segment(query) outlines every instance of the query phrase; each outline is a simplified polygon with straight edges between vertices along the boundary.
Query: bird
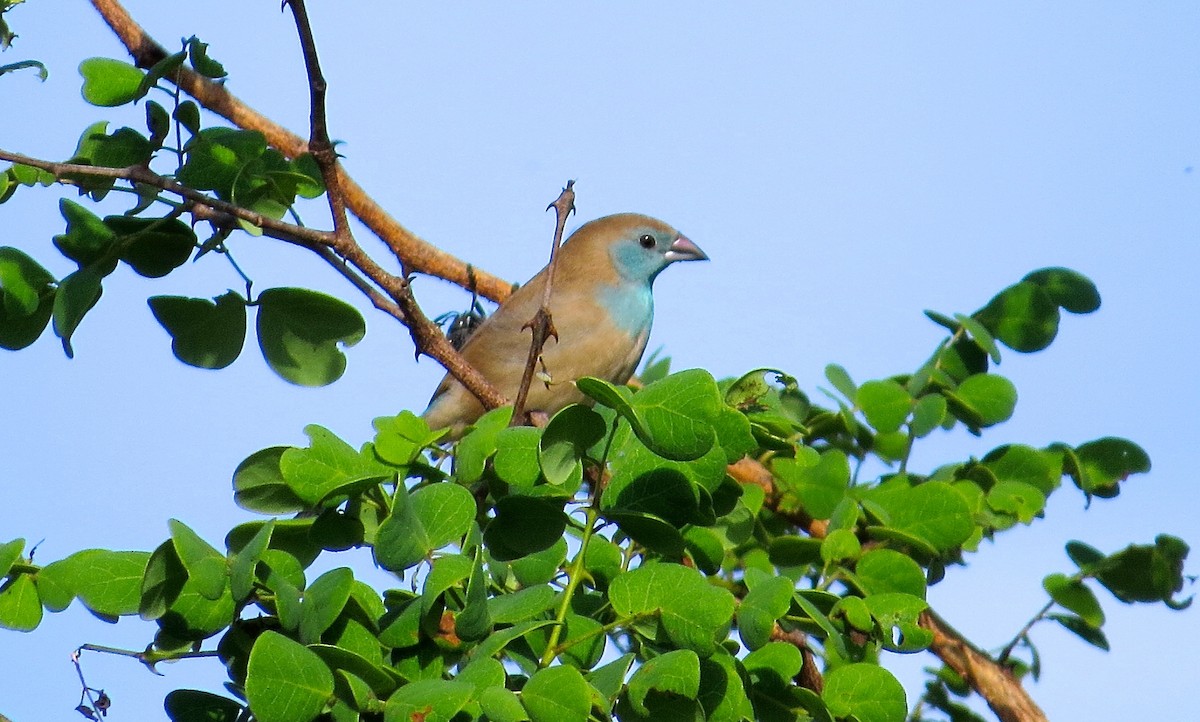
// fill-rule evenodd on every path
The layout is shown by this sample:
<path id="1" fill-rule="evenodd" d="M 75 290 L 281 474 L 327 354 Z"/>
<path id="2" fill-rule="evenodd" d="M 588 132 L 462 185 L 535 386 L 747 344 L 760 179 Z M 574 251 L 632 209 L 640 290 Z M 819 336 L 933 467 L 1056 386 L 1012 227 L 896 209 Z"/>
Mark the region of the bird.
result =
<path id="1" fill-rule="evenodd" d="M 628 382 L 645 351 L 653 320 L 653 283 L 658 274 L 674 262 L 709 260 L 701 248 L 667 223 L 645 215 L 626 212 L 595 219 L 579 227 L 559 248 L 548 307 L 559 338 L 548 337 L 542 352 L 541 376 L 534 379 L 528 393 L 526 409 L 550 415 L 570 404 L 585 400 L 573 381 L 584 376 L 597 377 L 619 385 Z M 541 305 L 550 265 L 514 292 L 472 333 L 460 350 L 464 358 L 510 400 L 515 399 L 528 358 L 532 336 L 528 326 Z M 447 373 L 435 391 L 422 417 L 431 429 L 450 428 L 449 439 L 456 438 L 485 412 L 483 405 L 459 382 Z"/>

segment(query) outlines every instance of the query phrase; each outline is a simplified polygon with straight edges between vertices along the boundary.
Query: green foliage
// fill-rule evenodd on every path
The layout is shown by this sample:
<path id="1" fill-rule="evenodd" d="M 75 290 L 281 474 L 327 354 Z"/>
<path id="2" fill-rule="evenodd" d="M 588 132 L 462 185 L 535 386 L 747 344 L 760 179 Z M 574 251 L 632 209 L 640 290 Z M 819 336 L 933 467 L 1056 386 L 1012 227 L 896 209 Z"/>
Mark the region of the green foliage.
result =
<path id="1" fill-rule="evenodd" d="M 1016 398 L 1011 383 L 986 371 L 987 360 L 999 352 L 984 336 L 1003 326 L 990 315 L 935 317 L 952 334 L 916 373 L 855 384 L 840 366 L 826 369 L 839 400 L 836 410 L 811 404 L 785 373 L 763 369 L 720 383 L 699 369 L 664 376 L 634 393 L 593 378 L 578 383 L 597 407 L 568 406 L 544 428 L 509 428 L 507 408 L 488 413 L 452 447 L 449 472 L 438 462 L 440 433 L 409 412 L 375 420 L 376 436 L 358 450 L 322 427 L 310 426 L 308 448 L 275 447 L 252 454 L 234 473 L 235 500 L 249 512 L 300 515 L 241 525 L 231 532 L 222 551 L 172 519 L 169 539 L 153 553 L 88 550 L 40 567 L 24 557 L 21 539 L 0 546 L 0 625 L 25 632 L 77 599 L 102 619 L 137 614 L 160 628 L 149 651 L 151 664 L 213 636 L 241 701 L 193 691 L 174 692 L 166 706 L 173 719 L 234 719 L 247 705 L 257 719 L 306 722 L 326 712 L 338 719 L 449 719 L 467 716 L 517 720 L 651 719 L 666 715 L 710 718 L 903 720 L 909 704 L 885 665 L 887 654 L 920 651 L 933 640 L 919 621 L 927 589 L 982 540 L 1038 518 L 1065 475 L 1089 498 L 1114 496 L 1128 475 L 1149 471 L 1149 460 L 1133 442 L 1114 438 L 1041 448 L 1014 444 L 922 474 L 907 467 L 913 444 L 940 427 L 980 432 L 1012 415 Z M 1187 545 L 1172 536 L 1107 555 L 1077 541 L 1067 547 L 1079 570 L 1045 577 L 1050 603 L 1041 616 L 1104 649 L 1104 611 L 1092 583 L 1124 602 L 1163 603 L 1179 609 Z M 214 302 L 161 296 L 150 302 L 184 360 L 200 366 L 231 362 L 246 302 L 231 292 Z M 0 252 L 7 312 L 32 314 L 64 288 L 22 253 Z M 60 244 L 98 284 L 118 230 L 72 204 L 63 204 L 71 225 Z M 282 338 L 335 309 L 332 300 L 293 288 L 260 293 L 258 318 Z M 308 581 L 306 571 L 318 556 L 356 547 L 369 547 L 379 565 L 411 587 L 374 591 L 342 566 Z M 1039 276 L 1039 293 L 1071 310 L 1094 306 L 1076 276 L 1057 268 Z M 728 464 L 747 456 L 765 459 L 772 489 L 740 484 Z M 944 675 L 930 683 L 925 700 L 931 708 L 956 711 Z M 795 683 L 805 664 L 819 664 L 826 685 L 820 695 Z M 851 472 L 871 458 L 900 468 L 866 481 Z M 801 633 L 824 659 L 806 661 L 788 638 Z M 331 343 L 307 348 L 338 369 Z M 1011 320 L 1028 306 L 992 300 Z M 352 322 L 335 333 L 353 339 Z M 1026 632 L 1019 648 L 1035 651 Z"/>
<path id="2" fill-rule="evenodd" d="M 562 408 L 544 428 L 510 427 L 511 407 L 485 413 L 452 447 L 412 412 L 374 420 L 375 436 L 357 448 L 320 426 L 309 426 L 306 448 L 272 447 L 249 455 L 233 473 L 235 503 L 268 519 L 240 524 L 215 546 L 177 519 L 168 522 L 169 538 L 151 552 L 88 550 L 39 566 L 20 539 L 0 545 L 0 627 L 27 632 L 77 599 L 102 620 L 137 615 L 157 628 L 142 658 L 151 667 L 207 644 L 226 666 L 231 697 L 178 689 L 165 702 L 172 720 L 439 720 L 740 719 L 897 721 L 905 719 L 909 701 L 886 667 L 889 656 L 928 648 L 933 636 L 920 622 L 927 592 L 984 541 L 1040 518 L 1066 476 L 1088 501 L 1115 497 L 1129 476 L 1150 471 L 1149 456 L 1128 439 L 1103 438 L 1076 445 L 1003 444 L 977 459 L 947 459 L 932 469 L 912 469 L 913 447 L 940 429 L 980 434 L 1014 416 L 1019 394 L 1011 381 L 993 372 L 1006 350 L 1027 353 L 1047 348 L 1061 328 L 1061 312 L 1090 313 L 1101 303 L 1093 283 L 1073 270 L 1052 267 L 1032 272 L 971 314 L 925 313 L 949 334 L 914 371 L 858 382 L 836 363 L 824 369 L 831 406 L 813 404 L 793 375 L 765 367 L 720 382 L 699 368 L 669 374 L 669 359 L 649 360 L 638 391 L 588 377 L 576 383 L 590 403 Z M 188 207 L 149 185 L 75 173 L 83 201 L 61 200 L 65 228 L 52 244 L 76 269 L 59 279 L 22 250 L 0 247 L 0 347 L 29 347 L 51 324 L 69 357 L 77 331 L 122 266 L 150 280 L 167 277 L 190 260 L 227 262 L 245 282 L 245 293 L 212 288 L 212 299 L 157 294 L 147 302 L 178 360 L 215 370 L 234 363 L 245 344 L 252 308 L 258 344 L 271 370 L 295 385 L 322 386 L 338 379 L 367 327 L 357 309 L 311 289 L 280 287 L 260 291 L 233 258 L 231 247 L 325 190 L 312 158 L 287 159 L 256 132 L 203 125 L 198 106 L 173 94 L 148 98 L 185 65 L 207 78 L 223 78 L 225 70 L 194 36 L 148 70 L 100 57 L 81 63 L 83 97 L 100 108 L 143 102 L 145 130 L 95 122 L 82 133 L 71 163 L 111 168 L 156 167 L 186 185 L 259 215 L 213 222 L 204 241 L 181 219 Z M 1124 603 L 1159 603 L 1183 609 L 1185 542 L 1163 535 L 1108 555 L 1076 541 L 1067 550 L 1078 570 L 1044 577 L 1048 606 L 1033 621 L 1052 620 L 1090 644 L 1107 650 L 1100 588 Z M 393 589 L 373 590 L 328 555 L 363 548 L 397 581 Z M 924 703 L 958 720 L 973 715 L 949 696 L 968 691 L 963 680 L 942 669 L 927 687 Z M 32 167 L 13 165 L 0 174 L 0 202 L 55 179 Z M 124 213 L 100 217 L 88 204 L 117 193 L 130 201 Z M 1032 657 L 1005 661 L 1037 670 L 1036 650 L 1026 629 L 1010 646 Z M 823 692 L 800 681 L 822 677 Z"/>

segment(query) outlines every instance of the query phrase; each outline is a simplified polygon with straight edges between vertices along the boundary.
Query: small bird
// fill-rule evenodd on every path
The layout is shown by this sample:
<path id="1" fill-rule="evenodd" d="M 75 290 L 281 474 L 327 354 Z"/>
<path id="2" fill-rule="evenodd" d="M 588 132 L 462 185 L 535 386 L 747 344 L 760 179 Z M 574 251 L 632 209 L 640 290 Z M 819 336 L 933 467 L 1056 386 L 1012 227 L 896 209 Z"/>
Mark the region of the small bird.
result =
<path id="1" fill-rule="evenodd" d="M 652 283 L 659 273 L 674 261 L 707 260 L 707 256 L 697 245 L 664 222 L 643 215 L 628 213 L 608 216 L 584 224 L 565 241 L 559 251 L 549 307 L 559 340 L 548 338 L 542 353 L 542 376 L 534 378 L 528 394 L 527 409 L 551 414 L 585 397 L 574 386 L 575 379 L 591 375 L 620 385 L 628 381 L 645 351 L 653 319 Z M 516 397 L 528 357 L 532 336 L 526 326 L 534 317 L 542 301 L 548 266 L 512 294 L 467 340 L 460 353 L 511 401 Z M 423 417 L 432 429 L 451 427 L 453 437 L 480 417 L 485 409 L 465 387 L 447 373 L 436 390 Z"/>

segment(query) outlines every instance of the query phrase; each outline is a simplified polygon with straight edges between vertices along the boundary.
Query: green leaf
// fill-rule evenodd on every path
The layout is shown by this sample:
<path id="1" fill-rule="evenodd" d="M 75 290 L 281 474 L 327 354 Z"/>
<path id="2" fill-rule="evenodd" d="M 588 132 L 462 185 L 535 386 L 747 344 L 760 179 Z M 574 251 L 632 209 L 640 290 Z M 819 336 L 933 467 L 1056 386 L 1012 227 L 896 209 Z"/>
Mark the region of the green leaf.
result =
<path id="1" fill-rule="evenodd" d="M 169 540 L 159 545 L 151 555 L 142 579 L 138 615 L 144 620 L 150 621 L 159 619 L 164 616 L 177 599 L 188 579 L 188 574 L 181 561 L 173 543 Z"/>
<path id="2" fill-rule="evenodd" d="M 1115 496 L 1119 489 L 1119 483 L 1126 480 L 1129 475 L 1137 473 L 1149 473 L 1151 466 L 1149 456 L 1139 445 L 1125 439 L 1112 437 L 1106 437 L 1077 446 L 1075 452 L 1082 482 L 1080 486 L 1086 492 L 1103 497 Z"/>
<path id="3" fill-rule="evenodd" d="M 279 465 L 282 476 L 294 493 L 301 499 L 310 504 L 315 504 L 323 500 L 331 492 L 353 482 L 374 477 L 391 477 L 392 470 L 356 450 L 329 430 L 317 425 L 305 426 L 305 432 L 312 441 L 308 449 L 289 448 L 282 452 Z"/>
<path id="4" fill-rule="evenodd" d="M 172 337 L 172 351 L 179 360 L 191 366 L 210 369 L 225 368 L 239 356 L 243 346 L 246 330 L 245 300 L 236 292 L 230 291 L 212 300 L 172 296 L 157 296 L 149 298 L 148 302 L 156 319 Z"/>
<path id="5" fill-rule="evenodd" d="M 707 574 L 714 574 L 719 571 L 725 556 L 723 537 L 716 531 L 710 528 L 701 526 L 689 526 L 684 532 L 684 543 L 697 568 Z"/>
<path id="6" fill-rule="evenodd" d="M 999 447 L 985 455 L 982 460 L 984 466 L 993 473 L 999 482 L 1019 482 L 1033 486 L 1047 496 L 1059 486 L 1063 472 L 1063 465 L 1061 455 L 1053 452 L 1040 450 L 1024 445 L 1014 444 Z"/>
<path id="7" fill-rule="evenodd" d="M 1182 590 L 1184 584 L 1183 565 L 1189 551 L 1188 545 L 1178 538 L 1164 534 L 1156 536 L 1155 545 L 1132 545 L 1106 558 L 1092 569 L 1096 579 L 1120 600 L 1127 603 L 1138 602 L 1163 602 L 1173 608 L 1182 608 L 1190 605 L 1190 599 L 1179 602 L 1172 599 L 1174 593 Z"/>
<path id="8" fill-rule="evenodd" d="M 225 556 L 206 542 L 190 528 L 178 520 L 171 519 L 168 523 L 174 548 L 199 593 L 206 598 L 212 600 L 218 599 L 226 589 L 228 576 Z"/>
<path id="9" fill-rule="evenodd" d="M 521 699 L 533 722 L 586 722 L 591 709 L 591 694 L 590 687 L 578 670 L 572 666 L 563 665 L 540 670 L 532 676 L 521 691 Z"/>
<path id="10" fill-rule="evenodd" d="M 98 301 L 102 293 L 101 277 L 87 269 L 80 269 L 60 281 L 57 294 L 55 295 L 52 313 L 54 332 L 60 337 L 65 352 L 68 358 L 73 358 L 74 353 L 71 341 L 73 336 L 84 316 Z"/>
<path id="11" fill-rule="evenodd" d="M 1081 314 L 1094 312 L 1100 307 L 1101 301 L 1098 291 L 1093 283 L 1086 277 L 1072 270 L 1064 268 L 1045 268 L 1027 274 L 1022 280 L 1033 283 L 1041 287 L 1053 302 L 1072 313 Z"/>
<path id="12" fill-rule="evenodd" d="M 187 40 L 188 59 L 194 70 L 202 76 L 212 79 L 224 78 L 227 74 L 222 64 L 208 56 L 207 51 L 209 45 L 193 36 Z"/>
<path id="13" fill-rule="evenodd" d="M 393 571 L 402 571 L 418 563 L 435 550 L 461 538 L 467 533 L 474 518 L 476 508 L 475 499 L 466 488 L 450 482 L 441 482 L 422 487 L 410 496 L 399 488 L 394 498 L 392 512 L 378 528 L 374 550 L 376 561 L 383 567 Z"/>
<path id="14" fill-rule="evenodd" d="M 828 364 L 824 370 L 827 379 L 834 387 L 838 391 L 849 401 L 853 402 L 857 395 L 857 387 L 844 367 L 836 364 Z"/>
<path id="15" fill-rule="evenodd" d="M 235 603 L 227 587 L 219 599 L 211 600 L 199 593 L 195 581 L 189 578 L 165 614 L 158 620 L 163 633 L 179 641 L 199 641 L 223 631 L 230 625 L 235 613 Z M 277 599 L 277 607 L 283 604 Z"/>
<path id="16" fill-rule="evenodd" d="M 377 432 L 373 442 L 375 453 L 385 462 L 399 466 L 406 466 L 412 463 L 426 447 L 437 441 L 441 434 L 431 432 L 425 420 L 409 411 L 404 411 L 397 415 L 390 417 L 380 417 L 373 420 L 373 425 Z"/>
<path id="17" fill-rule="evenodd" d="M 1016 351 L 1027 353 L 1043 349 L 1051 343 L 1057 334 L 1059 322 L 1058 306 L 1040 285 L 1026 281 L 1009 287 L 995 296 L 985 307 L 975 314 L 977 320 L 993 333 L 998 340 Z"/>
<path id="18" fill-rule="evenodd" d="M 926 591 L 925 573 L 917 562 L 907 555 L 888 549 L 873 549 L 865 554 L 859 559 L 855 568 L 856 577 L 861 587 L 869 595 L 900 592 L 924 599 Z"/>
<path id="19" fill-rule="evenodd" d="M 1017 399 L 1016 387 L 1006 378 L 992 374 L 975 374 L 965 379 L 954 392 L 945 392 L 951 409 L 960 419 L 972 426 L 985 427 L 995 425 L 1011 418 Z"/>
<path id="20" fill-rule="evenodd" d="M 904 722 L 907 714 L 907 702 L 904 689 L 891 673 L 875 664 L 857 663 L 835 667 L 825 678 L 825 687 L 821 697 L 835 716 L 844 717 L 853 714 L 861 722 Z"/>
<path id="21" fill-rule="evenodd" d="M 245 546 L 236 552 L 230 566 L 230 589 L 233 597 L 239 601 L 244 599 L 252 592 L 256 567 L 269 545 L 274 526 L 274 520 L 269 520 L 258 531 Z"/>
<path id="22" fill-rule="evenodd" d="M 698 571 L 680 565 L 664 563 L 648 563 L 615 579 L 609 588 L 609 599 L 618 614 L 624 616 L 659 614 L 665 632 L 677 647 L 692 650 L 703 656 L 711 655 L 716 648 L 718 639 L 723 639 L 729 628 L 734 610 L 734 600 L 730 591 L 712 586 Z"/>
<path id="23" fill-rule="evenodd" d="M 489 615 L 495 624 L 507 625 L 528 620 L 552 608 L 556 602 L 556 591 L 543 583 L 513 592 L 490 597 L 487 602 Z"/>
<path id="24" fill-rule="evenodd" d="M 784 495 L 782 506 L 801 508 L 815 519 L 827 519 L 832 514 L 838 503 L 845 496 L 850 480 L 850 468 L 846 455 L 839 450 L 830 450 L 821 454 L 817 463 L 812 466 L 807 458 L 798 457 L 793 459 L 778 457 L 772 461 L 772 470 L 780 482 L 779 489 Z"/>
<path id="25" fill-rule="evenodd" d="M 6 576 L 16 562 L 22 558 L 21 554 L 24 548 L 25 542 L 24 538 L 19 538 L 0 545 L 0 577 Z"/>
<path id="26" fill-rule="evenodd" d="M 245 708 L 235 700 L 199 690 L 177 689 L 168 693 L 164 701 L 165 711 L 172 722 L 238 722 Z"/>
<path id="27" fill-rule="evenodd" d="M 855 559 L 862 553 L 862 546 L 855 532 L 850 529 L 833 529 L 821 542 L 821 558 L 828 563 L 841 562 Z"/>
<path id="28" fill-rule="evenodd" d="M 986 497 L 988 504 L 993 510 L 1013 516 L 1025 524 L 1030 524 L 1042 511 L 1045 505 L 1046 498 L 1043 492 L 1035 486 L 1023 482 L 1011 481 L 1000 481 L 989 490 Z"/>
<path id="29" fill-rule="evenodd" d="M 634 674 L 628 683 L 628 696 L 635 710 L 647 716 L 652 712 L 646 707 L 646 698 L 652 691 L 693 700 L 697 698 L 700 688 L 700 659 L 692 650 L 675 650 L 647 660 Z"/>
<path id="30" fill-rule="evenodd" d="M 740 636 L 748 650 L 753 651 L 761 648 L 769 643 L 776 621 L 788 612 L 796 583 L 787 576 L 771 577 L 758 583 L 748 592 L 737 609 L 737 623 Z"/>
<path id="31" fill-rule="evenodd" d="M 940 426 L 944 420 L 947 409 L 947 405 L 945 397 L 938 393 L 929 393 L 916 400 L 910 424 L 911 433 L 918 438 L 924 437 Z"/>
<path id="32" fill-rule="evenodd" d="M 308 722 L 318 715 L 333 694 L 334 681 L 332 673 L 318 655 L 294 641 L 276 632 L 266 630 L 255 642 L 249 656 L 245 687 L 245 693 L 251 710 L 258 722 Z"/>
<path id="33" fill-rule="evenodd" d="M 155 278 L 164 276 L 187 261 L 196 245 L 196 237 L 190 226 L 176 218 L 136 218 L 121 216 L 108 216 L 103 221 L 118 238 L 119 258 L 127 263 L 141 276 Z"/>
<path id="34" fill-rule="evenodd" d="M 0 348 L 19 350 L 32 344 L 43 332 L 52 314 L 55 296 L 54 277 L 34 260 L 18 249 L 9 247 L 0 247 Z"/>
<path id="35" fill-rule="evenodd" d="M 1101 629 L 1091 625 L 1083 619 L 1075 615 L 1047 614 L 1047 618 L 1057 622 L 1066 629 L 1075 634 L 1088 643 L 1104 651 L 1110 651 L 1109 642 Z"/>
<path id="36" fill-rule="evenodd" d="M 881 487 L 869 496 L 888 514 L 887 527 L 918 537 L 942 552 L 950 550 L 963 543 L 971 534 L 974 528 L 969 509 L 964 498 L 948 484 L 941 482 L 929 482 L 911 487 L 899 480 L 891 486 Z"/>
<path id="37" fill-rule="evenodd" d="M 61 214 L 67 222 L 66 232 L 53 238 L 54 244 L 64 256 L 77 263 L 81 270 L 90 266 L 97 276 L 107 275 L 115 268 L 117 261 L 113 252 L 113 247 L 116 241 L 116 235 L 102 220 L 83 206 L 68 199 L 63 198 L 59 204 Z"/>
<path id="38" fill-rule="evenodd" d="M 497 437 L 494 467 L 498 476 L 507 483 L 515 487 L 526 488 L 533 487 L 541 477 L 542 472 L 539 457 L 539 451 L 541 447 L 542 430 L 534 427 L 521 426 L 503 429 Z"/>
<path id="39" fill-rule="evenodd" d="M 509 561 L 549 548 L 561 539 L 567 523 L 562 500 L 517 496 L 510 496 L 499 499 L 496 505 L 496 516 L 485 529 L 484 540 L 489 552 L 498 560 Z"/>
<path id="40" fill-rule="evenodd" d="M 267 362 L 279 376 L 292 383 L 304 386 L 324 386 L 336 381 L 345 372 L 346 358 L 338 346 L 349 347 L 358 343 L 365 335 L 365 321 L 355 308 L 336 298 L 314 291 L 297 288 L 273 288 L 260 293 L 257 326 L 260 347 Z"/>
<path id="41" fill-rule="evenodd" d="M 27 574 L 18 574 L 0 583 L 0 627 L 16 631 L 29 632 L 39 625 L 43 615 L 43 610 L 37 587 L 32 576 Z"/>
<path id="42" fill-rule="evenodd" d="M 625 676 L 628 672 L 636 658 L 635 654 L 627 653 L 615 660 L 586 674 L 585 678 L 594 689 L 611 704 L 623 688 Z"/>
<path id="43" fill-rule="evenodd" d="M 550 484 L 561 485 L 573 477 L 580 478 L 582 474 L 582 460 L 588 449 L 601 439 L 607 431 L 607 426 L 602 417 L 589 407 L 573 404 L 562 409 L 553 416 L 542 433 L 539 450 L 539 456 L 542 472 Z"/>
<path id="44" fill-rule="evenodd" d="M 906 389 L 897 382 L 890 380 L 868 381 L 858 388 L 854 399 L 855 403 L 863 412 L 871 426 L 881 432 L 893 432 L 899 429 L 908 416 L 913 404 L 913 399 Z"/>
<path id="45" fill-rule="evenodd" d="M 716 440 L 712 424 L 724 406 L 715 381 L 708 372 L 701 369 L 692 369 L 673 374 L 644 388 L 631 398 L 631 407 L 644 424 L 644 429 L 633 427 L 640 440 L 656 454 L 675 461 L 687 461 L 699 458 L 711 449 Z"/>
<path id="46" fill-rule="evenodd" d="M 544 550 L 535 552 L 511 561 L 510 566 L 514 576 L 519 584 L 526 586 L 548 583 L 558 575 L 567 555 L 567 545 L 565 539 L 560 536 L 551 546 Z"/>
<path id="47" fill-rule="evenodd" d="M 895 652 L 908 653 L 925 650 L 932 644 L 934 637 L 932 632 L 920 626 L 919 617 L 929 606 L 923 598 L 903 593 L 885 593 L 868 596 L 864 601 L 869 612 L 883 632 L 882 645 L 884 649 Z"/>
<path id="48" fill-rule="evenodd" d="M 66 558 L 47 565 L 38 572 L 37 579 L 39 592 L 46 607 L 52 611 L 62 611 L 70 602 L 72 597 L 77 596 L 89 610 L 103 617 L 113 617 L 137 613 L 140 603 L 142 579 L 151 555 L 146 552 L 126 552 L 92 549 L 74 553 Z"/>
<path id="49" fill-rule="evenodd" d="M 280 467 L 283 454 L 292 447 L 271 447 L 256 452 L 242 461 L 234 472 L 233 481 L 235 503 L 245 509 L 265 514 L 284 514 L 303 510 L 308 506 L 292 489 L 283 475 Z"/>
<path id="50" fill-rule="evenodd" d="M 992 335 L 980 321 L 962 314 L 955 314 L 955 319 L 969 333 L 972 340 L 986 353 L 993 363 L 1000 363 L 1001 357 Z"/>
<path id="51" fill-rule="evenodd" d="M 353 573 L 349 568 L 341 567 L 326 572 L 312 582 L 303 594 L 301 609 L 301 620 L 299 628 L 300 640 L 307 645 L 320 641 L 321 636 L 341 614 L 349 599 L 354 580 Z"/>
<path id="52" fill-rule="evenodd" d="M 487 719 L 496 722 L 524 722 L 530 718 L 517 694 L 503 687 L 491 687 L 480 692 L 478 700 L 481 708 Z"/>
<path id="53" fill-rule="evenodd" d="M 660 517 L 648 513 L 635 511 L 606 510 L 603 515 L 606 520 L 616 523 L 622 532 L 638 543 L 667 558 L 679 558 L 685 549 L 684 539 L 678 528 Z"/>
<path id="54" fill-rule="evenodd" d="M 1043 587 L 1054 601 L 1067 610 L 1075 613 L 1089 625 L 1096 629 L 1104 625 L 1105 617 L 1099 602 L 1092 591 L 1079 580 L 1060 573 L 1047 575 L 1043 580 Z"/>
<path id="55" fill-rule="evenodd" d="M 83 98 L 90 104 L 102 107 L 113 107 L 132 102 L 141 97 L 140 88 L 144 73 L 133 65 L 122 61 L 106 58 L 94 57 L 83 60 L 78 69 L 84 80 L 82 91 Z"/>
<path id="56" fill-rule="evenodd" d="M 474 483 L 482 477 L 487 459 L 496 453 L 498 438 L 502 430 L 509 426 L 513 410 L 512 406 L 505 406 L 487 412 L 476 421 L 458 443 L 455 450 L 454 473 L 460 483 Z"/>

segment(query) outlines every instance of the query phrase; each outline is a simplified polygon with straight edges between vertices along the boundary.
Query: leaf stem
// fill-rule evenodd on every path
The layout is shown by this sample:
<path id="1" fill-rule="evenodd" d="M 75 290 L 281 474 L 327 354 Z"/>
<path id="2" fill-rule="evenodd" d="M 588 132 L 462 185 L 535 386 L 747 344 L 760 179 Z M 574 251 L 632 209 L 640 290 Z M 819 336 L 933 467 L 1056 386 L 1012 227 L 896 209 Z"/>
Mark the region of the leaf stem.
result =
<path id="1" fill-rule="evenodd" d="M 547 643 L 539 663 L 539 668 L 547 668 L 557 655 L 556 649 L 565 626 L 565 620 L 575 591 L 584 576 L 584 558 L 591 538 L 596 528 L 598 513 L 594 507 L 590 506 L 585 509 L 587 519 L 579 550 L 572 564 L 569 574 L 567 585 L 563 592 L 563 598 L 555 617 L 555 624 L 551 630 Z"/>

